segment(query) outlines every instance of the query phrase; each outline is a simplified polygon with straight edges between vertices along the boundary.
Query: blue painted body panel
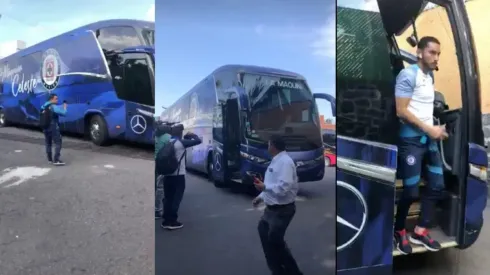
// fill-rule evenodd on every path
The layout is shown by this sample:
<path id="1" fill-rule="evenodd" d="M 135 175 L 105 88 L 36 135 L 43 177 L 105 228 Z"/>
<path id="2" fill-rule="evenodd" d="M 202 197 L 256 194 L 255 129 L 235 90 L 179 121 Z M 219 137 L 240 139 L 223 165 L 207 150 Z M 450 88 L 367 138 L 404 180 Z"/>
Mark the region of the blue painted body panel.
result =
<path id="1" fill-rule="evenodd" d="M 361 234 L 351 245 L 342 250 L 337 252 L 337 274 L 371 274 L 371 268 L 375 267 L 382 274 L 381 270 L 391 270 L 392 260 L 392 249 L 393 221 L 395 198 L 395 182 L 381 182 L 358 175 L 352 174 L 338 167 L 337 172 L 337 181 L 348 183 L 359 191 L 365 199 L 368 207 L 366 224 Z M 337 156 L 347 159 L 375 164 L 388 168 L 396 169 L 397 147 L 391 145 L 371 143 L 337 136 Z M 361 224 L 359 211 L 363 211 L 360 202 L 348 192 L 337 185 L 337 204 L 336 208 L 337 216 L 356 224 Z M 346 242 L 352 237 L 352 230 L 337 221 L 337 247 Z"/>
<path id="2" fill-rule="evenodd" d="M 144 143 L 153 144 L 153 118 L 147 114 L 154 114 L 154 106 L 148 106 L 119 99 L 115 91 L 105 58 L 94 33 L 99 28 L 117 26 L 132 26 L 136 28 L 154 28 L 154 23 L 134 20 L 107 20 L 90 24 L 60 35 L 32 46 L 0 60 L 0 106 L 3 110 L 8 121 L 20 124 L 37 126 L 39 122 L 39 116 L 40 106 L 47 101 L 50 93 L 58 94 L 60 105 L 65 100 L 69 106 L 66 116 L 61 118 L 60 122 L 62 131 L 82 134 L 86 131 L 85 118 L 93 114 L 100 114 L 107 122 L 109 138 L 121 139 Z M 46 88 L 43 84 L 43 68 L 46 58 L 50 53 L 54 53 L 59 67 L 59 79 L 54 89 Z M 128 114 L 142 113 L 146 120 L 146 130 L 140 135 L 128 130 L 130 124 Z M 122 51 L 142 51 L 154 54 L 154 47 L 142 45 L 142 47 L 129 48 Z"/>

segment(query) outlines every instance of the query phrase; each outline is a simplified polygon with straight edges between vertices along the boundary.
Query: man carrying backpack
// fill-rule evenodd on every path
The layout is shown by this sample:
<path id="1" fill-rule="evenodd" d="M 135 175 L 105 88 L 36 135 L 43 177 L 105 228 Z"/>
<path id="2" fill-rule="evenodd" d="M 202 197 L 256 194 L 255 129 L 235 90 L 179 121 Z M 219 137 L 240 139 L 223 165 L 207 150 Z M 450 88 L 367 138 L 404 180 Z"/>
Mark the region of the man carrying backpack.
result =
<path id="1" fill-rule="evenodd" d="M 164 193 L 165 199 L 164 203 L 163 220 L 161 227 L 165 229 L 172 230 L 182 228 L 183 224 L 178 221 L 178 212 L 183 196 L 185 188 L 186 159 L 186 149 L 199 144 L 202 142 L 198 136 L 192 133 L 188 133 L 184 136 L 182 136 L 184 128 L 181 124 L 172 127 L 172 139 L 158 152 L 156 161 L 157 169 L 157 173 L 164 176 Z"/>
<path id="2" fill-rule="evenodd" d="M 67 106 L 66 102 L 63 103 L 63 107 L 61 109 L 58 105 L 58 96 L 55 94 L 50 94 L 47 102 L 42 105 L 40 113 L 40 125 L 43 130 L 45 137 L 45 144 L 47 157 L 49 162 L 55 165 L 60 166 L 66 164 L 60 159 L 60 155 L 62 144 L 62 138 L 60 133 L 59 120 L 59 116 L 66 116 Z M 52 153 L 52 145 L 53 141 L 55 144 L 55 149 L 54 160 Z"/>
<path id="3" fill-rule="evenodd" d="M 163 175 L 158 174 L 157 168 L 158 166 L 157 162 L 158 160 L 157 156 L 159 151 L 170 141 L 171 137 L 171 127 L 165 124 L 160 124 L 156 126 L 155 135 L 155 219 L 158 219 L 162 217 L 163 207 L 163 199 L 164 195 L 163 186 Z"/>

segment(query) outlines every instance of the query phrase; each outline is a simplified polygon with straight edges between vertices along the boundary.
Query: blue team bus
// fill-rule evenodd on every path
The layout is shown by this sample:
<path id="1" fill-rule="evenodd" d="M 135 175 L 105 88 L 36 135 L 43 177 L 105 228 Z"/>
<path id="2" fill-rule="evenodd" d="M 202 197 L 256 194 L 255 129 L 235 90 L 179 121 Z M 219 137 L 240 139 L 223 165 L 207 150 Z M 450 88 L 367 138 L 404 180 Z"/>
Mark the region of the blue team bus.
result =
<path id="1" fill-rule="evenodd" d="M 414 53 L 419 37 L 429 35 L 437 37 L 441 41 L 442 51 L 439 64 L 448 69 L 435 71 L 436 100 L 434 106 L 435 124 L 445 124 L 450 137 L 438 144 L 442 156 L 445 189 L 430 227 L 431 236 L 440 242 L 443 249 L 455 248 L 466 249 L 476 242 L 483 226 L 483 215 L 487 202 L 487 170 L 488 162 L 482 127 L 479 77 L 475 49 L 464 1 L 377 0 L 377 9 L 365 10 L 366 6 L 352 6 L 352 0 L 337 0 L 337 102 L 339 106 L 337 116 L 337 254 L 336 258 L 337 274 L 350 275 L 388 275 L 393 273 L 393 257 L 407 257 L 393 244 L 394 218 L 397 201 L 403 189 L 401 182 L 397 177 L 397 167 L 398 159 L 397 143 L 399 122 L 395 108 L 395 77 L 405 67 L 418 62 Z M 416 200 L 410 209 L 407 221 L 407 231 L 412 232 L 420 213 L 420 204 Z M 412 245 L 413 253 L 423 253 L 429 251 L 423 246 Z M 424 195 L 424 175 L 422 175 L 421 194 Z M 435 33 L 438 28 L 446 30 Z"/>
<path id="2" fill-rule="evenodd" d="M 90 24 L 65 33 L 17 52 L 0 60 L 0 127 L 15 124 L 36 126 L 39 122 L 40 106 L 47 100 L 50 93 L 56 93 L 60 101 L 68 104 L 67 116 L 60 118 L 61 131 L 87 135 L 96 145 L 103 145 L 112 139 L 121 139 L 140 143 L 153 144 L 154 86 L 154 23 L 136 20 L 107 20 Z"/>
<path id="3" fill-rule="evenodd" d="M 271 158 L 267 152 L 268 138 L 274 134 L 284 135 L 288 152 L 296 163 L 299 181 L 317 181 L 323 179 L 325 167 L 319 117 L 315 99 L 329 101 L 335 111 L 335 99 L 327 94 L 312 94 L 304 78 L 298 74 L 281 70 L 254 66 L 236 65 L 226 65 L 217 69 L 190 90 L 162 113 L 161 121 L 182 123 L 186 129 L 195 133 L 203 139 L 202 144 L 188 149 L 186 161 L 188 167 L 208 174 L 209 178 L 218 187 L 223 187 L 229 183 L 252 184 L 250 174 L 259 174 L 263 176 Z"/>

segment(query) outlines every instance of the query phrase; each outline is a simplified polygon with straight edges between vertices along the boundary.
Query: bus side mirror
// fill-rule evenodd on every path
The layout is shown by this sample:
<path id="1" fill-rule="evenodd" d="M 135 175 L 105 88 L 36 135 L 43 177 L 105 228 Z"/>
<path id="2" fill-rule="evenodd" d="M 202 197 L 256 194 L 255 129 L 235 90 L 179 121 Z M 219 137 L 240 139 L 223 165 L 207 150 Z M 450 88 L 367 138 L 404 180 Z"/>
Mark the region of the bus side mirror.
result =
<path id="1" fill-rule="evenodd" d="M 335 117 L 336 117 L 336 98 L 328 94 L 320 93 L 316 93 L 312 95 L 315 100 L 320 99 L 322 99 L 327 101 L 330 103 L 331 107 L 332 116 Z"/>

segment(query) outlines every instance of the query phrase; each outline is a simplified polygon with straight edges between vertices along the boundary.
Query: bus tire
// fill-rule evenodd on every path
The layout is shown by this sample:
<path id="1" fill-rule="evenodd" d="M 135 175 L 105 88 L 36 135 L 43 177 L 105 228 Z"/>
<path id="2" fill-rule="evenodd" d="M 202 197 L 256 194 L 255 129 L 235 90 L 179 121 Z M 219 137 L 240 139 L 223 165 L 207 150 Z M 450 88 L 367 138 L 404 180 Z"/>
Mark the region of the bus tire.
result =
<path id="1" fill-rule="evenodd" d="M 99 146 L 102 146 L 107 145 L 108 141 L 108 133 L 107 124 L 104 119 L 99 115 L 94 115 L 90 117 L 88 127 L 88 133 L 90 138 L 93 143 Z"/>
<path id="2" fill-rule="evenodd" d="M 7 120 L 6 119 L 5 114 L 3 110 L 4 109 L 0 109 L 0 128 L 2 128 L 8 126 Z"/>
<path id="3" fill-rule="evenodd" d="M 213 162 L 212 153 L 210 153 L 208 154 L 207 163 L 207 173 L 208 179 L 209 181 L 214 183 L 213 170 Z"/>

